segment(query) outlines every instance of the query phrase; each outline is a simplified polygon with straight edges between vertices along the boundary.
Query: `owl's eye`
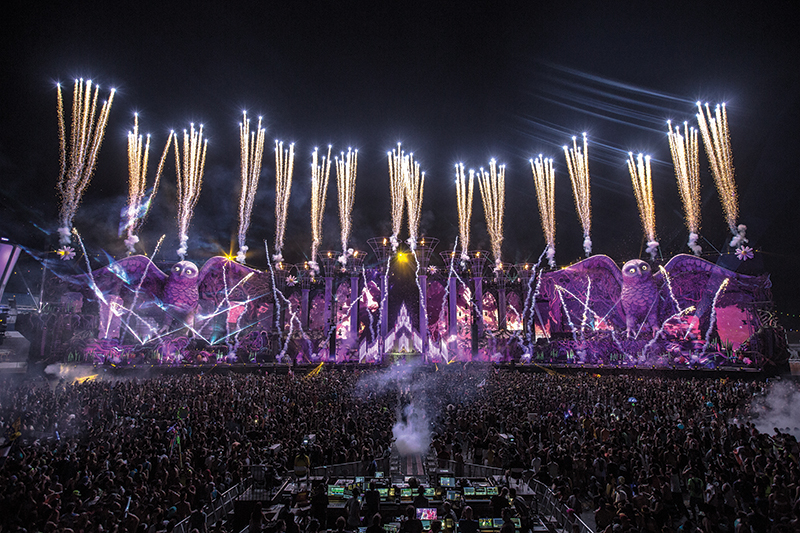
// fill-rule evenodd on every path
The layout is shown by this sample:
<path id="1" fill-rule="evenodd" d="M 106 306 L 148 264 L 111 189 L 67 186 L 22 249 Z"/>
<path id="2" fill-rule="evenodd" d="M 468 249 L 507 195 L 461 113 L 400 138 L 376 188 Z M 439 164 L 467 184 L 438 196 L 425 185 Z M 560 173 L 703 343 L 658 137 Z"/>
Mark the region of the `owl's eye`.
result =
<path id="1" fill-rule="evenodd" d="M 194 274 L 194 270 L 190 268 L 191 269 L 187 269 L 186 272 L 187 275 L 192 275 Z"/>
<path id="2" fill-rule="evenodd" d="M 175 266 L 174 268 L 173 266 L 173 271 L 176 272 L 180 272 L 180 266 Z"/>
<path id="3" fill-rule="evenodd" d="M 630 268 L 629 271 L 629 273 L 635 273 L 635 268 Z"/>
<path id="4" fill-rule="evenodd" d="M 648 266 L 644 265 L 641 267 L 643 271 L 646 271 L 648 268 Z"/>

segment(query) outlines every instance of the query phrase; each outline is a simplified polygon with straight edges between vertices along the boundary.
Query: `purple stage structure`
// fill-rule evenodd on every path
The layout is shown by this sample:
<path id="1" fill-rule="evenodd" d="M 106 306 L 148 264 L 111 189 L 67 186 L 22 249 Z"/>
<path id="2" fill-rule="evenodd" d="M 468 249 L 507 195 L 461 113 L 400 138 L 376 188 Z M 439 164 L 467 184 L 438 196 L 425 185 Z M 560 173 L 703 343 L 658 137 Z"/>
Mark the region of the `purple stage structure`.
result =
<path id="1" fill-rule="evenodd" d="M 443 266 L 432 264 L 438 240 L 425 237 L 412 249 L 393 250 L 388 238 L 370 239 L 373 256 L 358 250 L 343 258 L 335 251 L 319 252 L 319 273 L 306 264 L 277 263 L 262 272 L 221 257 L 213 257 L 200 268 L 184 260 L 164 271 L 144 256 L 127 257 L 86 275 L 56 280 L 47 292 L 63 304 L 38 318 L 49 322 L 37 348 L 45 359 L 124 363 L 141 362 L 170 364 L 234 362 L 267 362 L 313 364 L 320 362 L 386 363 L 401 359 L 440 363 L 475 361 L 558 366 L 737 369 L 759 369 L 782 362 L 786 337 L 774 317 L 769 276 L 745 276 L 695 256 L 677 255 L 662 265 L 633 259 L 621 266 L 606 255 L 595 255 L 562 269 L 548 270 L 541 264 L 495 265 L 486 251 L 442 252 Z"/>

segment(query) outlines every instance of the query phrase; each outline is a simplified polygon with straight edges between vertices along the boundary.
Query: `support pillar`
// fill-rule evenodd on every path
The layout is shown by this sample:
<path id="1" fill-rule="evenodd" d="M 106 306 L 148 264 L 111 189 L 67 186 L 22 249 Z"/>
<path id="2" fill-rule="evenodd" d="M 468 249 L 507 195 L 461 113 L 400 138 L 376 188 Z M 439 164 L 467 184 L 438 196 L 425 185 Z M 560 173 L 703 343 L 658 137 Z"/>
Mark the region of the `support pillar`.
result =
<path id="1" fill-rule="evenodd" d="M 350 326 L 348 334 L 348 342 L 351 347 L 357 347 L 358 343 L 359 308 L 361 296 L 359 289 L 359 279 L 357 275 L 351 275 L 350 280 L 350 299 L 351 303 L 350 312 Z"/>
<path id="2" fill-rule="evenodd" d="M 473 297 L 472 314 L 473 318 L 472 335 L 472 354 L 473 360 L 478 354 L 478 344 L 479 338 L 484 334 L 483 311 L 483 288 L 482 284 L 484 271 L 488 256 L 488 252 L 481 250 L 468 251 L 470 273 L 473 280 Z"/>
<path id="3" fill-rule="evenodd" d="M 457 350 L 458 322 L 457 324 L 457 302 L 458 298 L 457 287 L 457 280 L 455 276 L 449 278 L 448 299 L 448 337 L 448 349 L 452 354 L 456 354 Z"/>
<path id="4" fill-rule="evenodd" d="M 300 312 L 301 314 L 300 319 L 301 325 L 304 330 L 307 330 L 309 326 L 309 298 L 310 288 L 302 288 L 301 297 L 301 308 Z"/>
<path id="5" fill-rule="evenodd" d="M 419 301 L 419 333 L 421 338 L 423 358 L 427 357 L 429 345 L 428 319 L 427 312 L 427 272 L 430 262 L 430 258 L 435 248 L 439 244 L 439 239 L 428 237 L 421 237 L 414 245 L 413 250 L 416 262 L 417 262 L 418 280 L 420 288 Z"/>
<path id="6" fill-rule="evenodd" d="M 507 298 L 506 287 L 508 280 L 508 275 L 511 271 L 512 265 L 508 263 L 501 263 L 501 270 L 496 270 L 495 273 L 496 282 L 498 290 L 498 329 L 504 332 L 507 328 Z"/>
<path id="7" fill-rule="evenodd" d="M 483 277 L 477 277 L 473 278 L 474 292 L 474 304 L 476 311 L 477 318 L 476 316 L 477 331 L 479 336 L 483 334 L 484 330 L 483 315 L 483 287 L 482 285 Z"/>
<path id="8" fill-rule="evenodd" d="M 376 256 L 379 267 L 378 272 L 380 279 L 380 295 L 381 299 L 380 308 L 380 320 L 379 329 L 380 333 L 379 348 L 383 358 L 385 338 L 388 334 L 388 292 L 387 282 L 390 259 L 395 253 L 391 245 L 391 239 L 386 237 L 372 237 L 367 242 L 372 248 Z"/>
<path id="9" fill-rule="evenodd" d="M 332 288 L 333 284 L 333 278 L 325 275 L 324 280 L 325 284 L 324 295 L 323 320 L 324 327 L 326 332 L 329 332 L 331 327 L 334 325 L 336 318 L 333 312 Z"/>
<path id="10" fill-rule="evenodd" d="M 427 275 L 419 275 L 420 291 L 419 314 L 419 327 L 422 344 L 422 350 L 423 358 L 428 354 L 428 328 L 427 305 Z"/>

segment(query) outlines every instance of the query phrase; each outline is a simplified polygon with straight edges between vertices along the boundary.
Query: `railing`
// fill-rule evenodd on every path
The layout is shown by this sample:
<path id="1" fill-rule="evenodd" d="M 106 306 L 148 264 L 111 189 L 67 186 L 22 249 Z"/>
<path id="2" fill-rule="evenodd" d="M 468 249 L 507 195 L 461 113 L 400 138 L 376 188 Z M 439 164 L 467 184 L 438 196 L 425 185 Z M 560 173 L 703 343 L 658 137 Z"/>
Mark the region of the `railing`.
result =
<path id="1" fill-rule="evenodd" d="M 369 463 L 365 463 L 361 461 L 322 466 L 312 468 L 310 472 L 311 476 L 330 477 L 349 477 L 364 476 L 368 467 Z M 376 459 L 377 465 L 377 471 L 383 472 L 389 478 L 389 458 Z"/>
<path id="2" fill-rule="evenodd" d="M 568 507 L 560 501 L 550 488 L 539 481 L 534 479 L 529 479 L 528 486 L 534 491 L 534 509 L 540 516 L 549 518 L 552 525 L 569 533 L 573 533 L 577 525 L 577 533 L 594 533 L 590 527 L 579 517 L 578 513 L 568 513 Z M 546 522 L 545 525 L 550 526 Z"/>
<path id="3" fill-rule="evenodd" d="M 594 533 L 590 527 L 580 519 L 577 513 L 567 513 L 568 507 L 560 501 L 550 488 L 537 480 L 529 478 L 527 482 L 528 486 L 533 492 L 532 512 L 541 516 L 544 523 L 549 530 L 560 529 L 568 533 L 573 533 L 573 527 L 577 525 L 577 533 Z M 468 463 L 458 464 L 452 460 L 439 460 L 439 467 L 455 473 L 457 477 L 478 478 L 491 478 L 495 476 L 505 476 L 505 469 Z M 523 474 L 523 479 L 530 477 Z"/>
<path id="4" fill-rule="evenodd" d="M 252 482 L 252 476 L 239 483 L 224 493 L 213 502 L 213 509 L 207 513 L 206 526 L 209 527 L 225 517 L 234 509 L 234 501 L 249 488 Z M 173 528 L 173 533 L 186 533 L 189 529 L 190 517 L 186 517 Z"/>
<path id="5" fill-rule="evenodd" d="M 527 479 L 527 485 L 532 491 L 531 514 L 540 516 L 544 525 L 551 531 L 562 531 L 568 533 L 595 533 L 576 513 L 568 513 L 568 507 L 560 501 L 550 488 L 536 479 Z M 258 476 L 255 471 L 251 471 L 251 476 L 227 491 L 214 502 L 214 508 L 207 516 L 207 526 L 211 526 L 229 514 L 233 509 L 235 500 L 248 489 Z M 340 477 L 353 477 L 363 475 L 366 469 L 364 462 L 352 462 L 313 468 L 310 475 L 317 476 Z M 459 465 L 459 470 L 463 469 L 463 477 L 472 478 L 489 478 L 506 475 L 502 468 L 466 463 Z M 187 517 L 176 525 L 173 531 L 177 533 L 187 533 L 190 519 Z M 439 460 L 439 467 L 455 472 L 456 462 L 451 460 Z M 378 471 L 389 473 L 389 457 L 378 460 Z M 523 480 L 529 477 L 523 475 Z"/>

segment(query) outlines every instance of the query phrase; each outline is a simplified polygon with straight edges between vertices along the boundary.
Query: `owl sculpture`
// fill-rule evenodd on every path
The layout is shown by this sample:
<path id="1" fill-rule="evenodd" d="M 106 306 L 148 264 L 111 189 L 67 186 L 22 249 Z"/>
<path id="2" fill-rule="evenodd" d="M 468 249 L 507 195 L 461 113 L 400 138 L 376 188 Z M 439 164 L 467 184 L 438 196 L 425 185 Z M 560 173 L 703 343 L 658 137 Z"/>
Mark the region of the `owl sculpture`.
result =
<path id="1" fill-rule="evenodd" d="M 626 262 L 621 269 L 609 256 L 595 255 L 563 269 L 543 273 L 538 299 L 549 303 L 549 317 L 557 329 L 568 323 L 574 328 L 590 325 L 594 327 L 606 326 L 635 337 L 653 334 L 670 316 L 691 314 L 698 317 L 701 329 L 708 327 L 713 306 L 744 305 L 750 302 L 772 300 L 769 291 L 771 284 L 767 275 L 751 276 L 737 273 L 695 256 L 682 254 L 674 257 L 663 267 L 655 269 L 647 262 L 637 259 Z"/>
<path id="2" fill-rule="evenodd" d="M 658 309 L 659 289 L 653 276 L 652 269 L 647 262 L 637 259 L 633 259 L 625 263 L 622 269 L 622 283 L 620 301 L 625 318 L 627 337 L 637 335 L 637 329 L 646 325 L 652 332 L 658 328 Z"/>
<path id="3" fill-rule="evenodd" d="M 199 298 L 198 280 L 199 272 L 198 267 L 192 262 L 183 260 L 177 263 L 173 266 L 165 283 L 163 291 L 164 303 L 171 306 L 177 310 L 186 311 L 193 309 L 197 305 Z"/>
<path id="4" fill-rule="evenodd" d="M 232 300 L 246 300 L 266 295 L 269 291 L 268 275 L 222 257 L 212 257 L 199 269 L 195 263 L 184 260 L 173 265 L 168 274 L 163 272 L 146 256 L 132 256 L 117 261 L 106 267 L 93 271 L 91 275 L 82 276 L 77 280 L 83 287 L 84 292 L 101 292 L 104 296 L 113 295 L 122 297 L 126 308 L 135 307 L 136 314 L 155 315 L 161 314 L 161 326 L 187 325 L 192 326 L 196 312 L 207 302 L 205 306 L 213 309 L 225 298 Z"/>

